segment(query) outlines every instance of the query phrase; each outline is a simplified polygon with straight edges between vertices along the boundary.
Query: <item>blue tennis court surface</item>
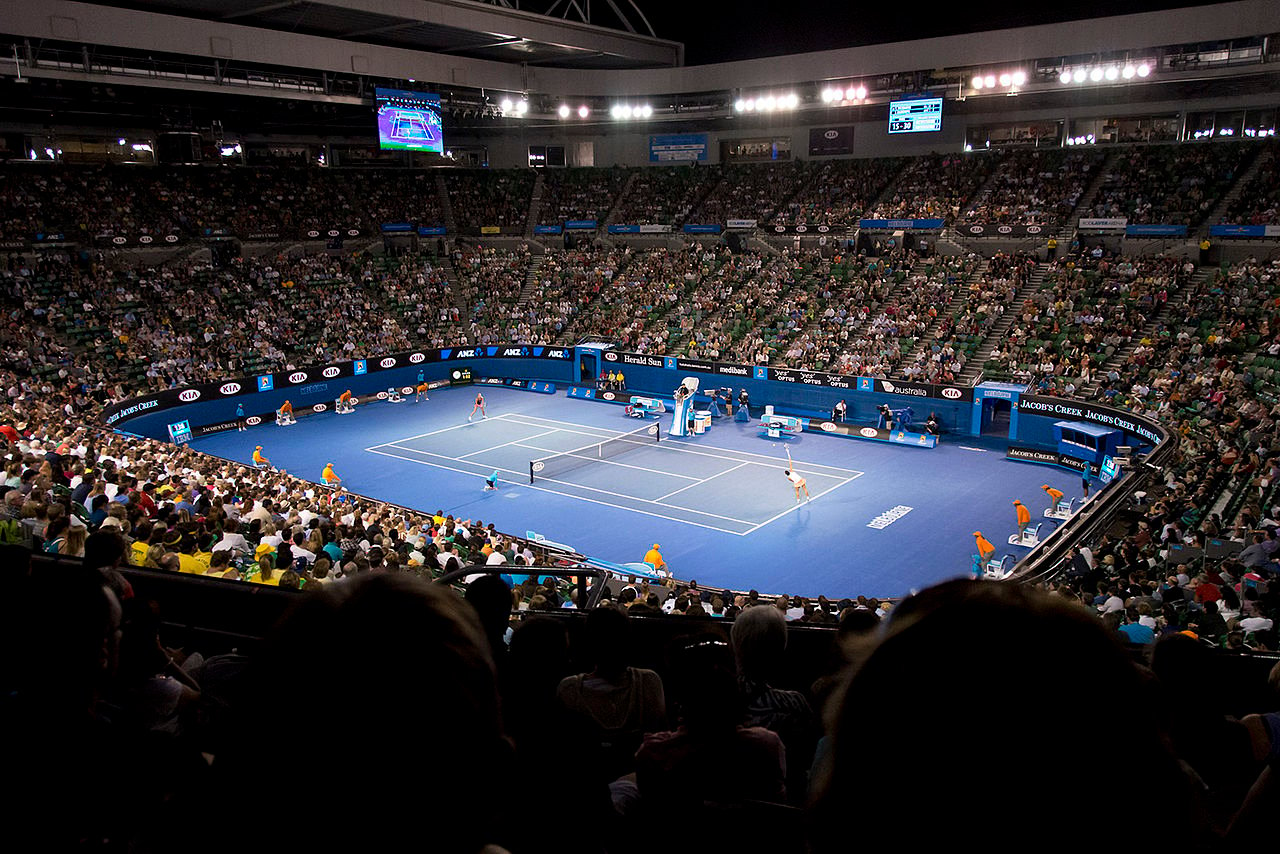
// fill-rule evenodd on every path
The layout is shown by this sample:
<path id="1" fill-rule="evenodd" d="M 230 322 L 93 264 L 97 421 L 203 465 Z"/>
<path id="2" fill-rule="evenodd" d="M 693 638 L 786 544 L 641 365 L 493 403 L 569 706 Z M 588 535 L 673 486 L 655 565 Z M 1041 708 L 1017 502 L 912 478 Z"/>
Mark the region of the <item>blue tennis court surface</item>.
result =
<path id="1" fill-rule="evenodd" d="M 530 415 L 506 413 L 493 418 L 440 429 L 367 448 L 370 453 L 481 477 L 495 471 L 518 480 L 528 476 L 531 460 L 565 454 L 547 462 L 573 465 L 562 473 L 537 474 L 530 489 L 740 536 L 749 535 L 796 509 L 797 503 L 790 489 L 757 489 L 762 482 L 781 483 L 778 475 L 786 470 L 785 459 L 726 448 L 714 448 L 691 442 L 626 440 L 626 450 L 615 457 L 595 458 L 592 444 L 618 438 L 618 432 Z M 861 476 L 863 472 L 806 462 L 796 463 L 796 470 L 806 478 L 811 496 L 819 498 Z"/>
<path id="2" fill-rule="evenodd" d="M 759 424 L 719 419 L 705 435 L 683 438 L 667 437 L 670 415 L 661 421 L 662 438 L 598 460 L 592 447 L 646 425 L 614 405 L 485 386 L 489 418 L 467 422 L 475 389 L 440 389 L 426 402 L 364 403 L 351 415 L 322 412 L 287 428 L 270 424 L 208 436 L 193 443 L 200 451 L 247 463 L 257 443 L 275 466 L 314 481 L 328 461 L 352 491 L 423 511 L 439 510 L 484 522 L 517 536 L 533 531 L 589 555 L 616 562 L 638 561 L 655 542 L 678 576 L 707 584 L 776 593 L 893 596 L 969 571 L 974 529 L 1001 545 L 1016 528 L 1012 499 L 1022 499 L 1037 517 L 1046 504 L 1042 482 L 1079 496 L 1079 479 L 1064 470 L 1004 460 L 1004 445 L 965 437 L 947 437 L 937 449 L 928 450 L 808 433 L 786 444 L 814 499 L 798 505 L 785 475 L 787 460 L 782 444 L 759 437 Z M 546 471 L 529 483 L 530 461 L 581 450 L 577 456 L 548 461 Z M 497 469 L 500 489 L 484 492 L 483 479 Z M 1026 550 L 999 545 L 999 552 L 1023 556 Z"/>

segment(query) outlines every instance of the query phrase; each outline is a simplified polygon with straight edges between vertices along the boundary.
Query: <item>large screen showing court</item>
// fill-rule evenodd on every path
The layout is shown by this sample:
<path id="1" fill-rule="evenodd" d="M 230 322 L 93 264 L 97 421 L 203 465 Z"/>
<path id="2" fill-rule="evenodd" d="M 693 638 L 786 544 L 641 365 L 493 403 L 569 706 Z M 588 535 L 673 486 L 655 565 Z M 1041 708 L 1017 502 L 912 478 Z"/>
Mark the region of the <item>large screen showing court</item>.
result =
<path id="1" fill-rule="evenodd" d="M 443 129 L 439 95 L 400 90 L 377 88 L 375 92 L 379 141 L 380 149 L 427 151 L 444 154 Z"/>

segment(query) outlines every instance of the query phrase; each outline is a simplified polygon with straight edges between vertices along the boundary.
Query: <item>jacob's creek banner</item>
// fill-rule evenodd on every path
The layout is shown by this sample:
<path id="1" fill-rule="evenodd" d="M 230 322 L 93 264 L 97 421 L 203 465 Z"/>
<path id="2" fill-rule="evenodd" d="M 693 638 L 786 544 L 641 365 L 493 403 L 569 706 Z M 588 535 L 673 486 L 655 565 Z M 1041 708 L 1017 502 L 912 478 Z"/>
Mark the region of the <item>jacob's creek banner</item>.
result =
<path id="1" fill-rule="evenodd" d="M 1058 466 L 1082 473 L 1087 467 L 1092 474 L 1098 474 L 1100 467 L 1082 460 L 1052 451 L 1022 446 L 1009 446 L 1006 453 L 1006 458 L 1021 461 Z"/>
<path id="2" fill-rule="evenodd" d="M 1157 446 L 1166 436 L 1165 429 L 1155 422 L 1137 415 L 1110 408 L 1073 400 L 1024 394 L 1019 398 L 1017 406 L 1018 413 L 1088 421 L 1120 429 L 1140 437 Z"/>
<path id="3" fill-rule="evenodd" d="M 254 395 L 258 393 L 296 387 L 299 397 L 323 400 L 337 396 L 341 392 L 326 381 L 429 363 L 496 358 L 523 358 L 568 361 L 573 359 L 574 349 L 529 345 L 513 345 L 464 348 L 431 349 L 406 352 L 380 357 L 301 368 L 297 370 L 239 378 L 221 383 L 165 390 L 154 394 L 132 398 L 106 410 L 104 417 L 106 425 L 113 426 L 160 409 L 202 401 Z M 246 409 L 254 404 L 246 403 Z"/>

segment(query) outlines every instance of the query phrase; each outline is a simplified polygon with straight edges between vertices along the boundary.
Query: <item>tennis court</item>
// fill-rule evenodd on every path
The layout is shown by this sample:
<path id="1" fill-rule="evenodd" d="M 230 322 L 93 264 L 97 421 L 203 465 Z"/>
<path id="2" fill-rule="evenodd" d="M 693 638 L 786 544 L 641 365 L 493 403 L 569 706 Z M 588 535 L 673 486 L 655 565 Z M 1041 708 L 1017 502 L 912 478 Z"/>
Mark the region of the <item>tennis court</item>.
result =
<path id="1" fill-rule="evenodd" d="M 637 431 L 623 432 L 526 414 L 508 413 L 411 436 L 365 448 L 367 452 L 483 478 L 496 469 L 502 480 L 528 484 L 528 488 L 744 537 L 788 514 L 798 506 L 781 473 L 788 467 L 782 450 L 774 456 L 656 437 L 657 421 Z M 796 459 L 795 468 L 805 479 L 814 500 L 859 478 L 863 472 Z"/>

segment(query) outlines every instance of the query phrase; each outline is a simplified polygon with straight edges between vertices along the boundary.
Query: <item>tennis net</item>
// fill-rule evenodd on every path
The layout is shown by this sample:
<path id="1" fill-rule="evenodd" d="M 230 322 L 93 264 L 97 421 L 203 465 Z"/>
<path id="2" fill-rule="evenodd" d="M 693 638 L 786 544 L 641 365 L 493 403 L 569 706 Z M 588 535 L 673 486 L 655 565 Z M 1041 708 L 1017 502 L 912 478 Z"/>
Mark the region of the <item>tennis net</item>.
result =
<path id="1" fill-rule="evenodd" d="M 530 461 L 530 484 L 538 478 L 552 478 L 563 473 L 640 448 L 652 446 L 660 440 L 660 425 L 655 422 L 636 430 L 583 447 Z"/>

